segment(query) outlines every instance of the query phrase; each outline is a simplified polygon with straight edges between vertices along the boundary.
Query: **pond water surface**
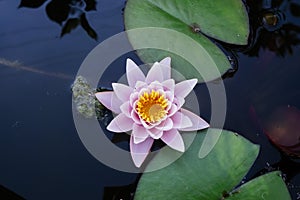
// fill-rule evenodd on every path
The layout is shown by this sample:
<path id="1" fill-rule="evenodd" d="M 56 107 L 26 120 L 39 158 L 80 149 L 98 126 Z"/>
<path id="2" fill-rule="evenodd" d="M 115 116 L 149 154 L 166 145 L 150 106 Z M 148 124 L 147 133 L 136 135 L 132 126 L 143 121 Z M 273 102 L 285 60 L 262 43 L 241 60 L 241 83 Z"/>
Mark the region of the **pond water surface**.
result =
<path id="1" fill-rule="evenodd" d="M 0 89 L 1 93 L 0 106 L 0 119 L 1 123 L 0 140 L 0 185 L 29 200 L 66 199 L 112 199 L 107 196 L 115 195 L 114 199 L 129 199 L 130 192 L 134 192 L 134 187 L 107 189 L 111 187 L 128 185 L 135 182 L 137 175 L 117 171 L 102 164 L 89 154 L 81 142 L 75 128 L 72 115 L 72 100 L 71 85 L 83 60 L 92 49 L 102 41 L 124 30 L 122 11 L 126 1 L 98 0 L 96 6 L 97 10 L 86 11 L 86 16 L 89 26 L 90 35 L 80 26 L 60 37 L 62 28 L 56 21 L 50 20 L 45 11 L 47 3 L 37 8 L 18 7 L 21 1 L 13 0 L 0 0 Z M 227 112 L 225 128 L 239 133 L 253 142 L 261 145 L 261 152 L 254 166 L 246 177 L 246 180 L 270 170 L 279 168 L 285 173 L 289 189 L 294 199 L 300 199 L 300 166 L 284 158 L 282 161 L 280 151 L 271 144 L 263 132 L 262 121 L 267 120 L 271 113 L 279 107 L 289 105 L 300 109 L 300 86 L 299 82 L 300 67 L 299 63 L 300 53 L 299 41 L 300 25 L 299 15 L 289 9 L 292 1 L 275 1 L 273 6 L 284 14 L 283 26 L 277 31 L 270 32 L 262 28 L 258 31 L 254 30 L 252 34 L 257 36 L 257 42 L 250 48 L 243 48 L 237 53 L 238 69 L 233 76 L 224 79 L 227 98 Z M 201 113 L 205 119 L 209 119 L 210 113 L 209 95 L 204 85 L 198 85 L 195 90 L 200 99 Z M 110 81 L 117 80 L 126 71 L 121 66 L 119 71 L 108 70 L 109 76 L 102 80 L 101 86 L 110 87 Z M 258 9 L 261 5 L 254 6 L 255 1 L 249 1 L 251 16 L 254 25 L 258 15 Z M 136 54 L 132 53 L 117 60 L 113 65 L 124 66 L 126 57 L 130 56 L 133 60 L 138 60 Z M 6 189 L 0 189 L 0 197 L 6 193 Z M 96 32 L 98 41 L 95 40 L 96 36 L 92 30 Z M 73 16 L 79 15 L 74 11 Z"/>

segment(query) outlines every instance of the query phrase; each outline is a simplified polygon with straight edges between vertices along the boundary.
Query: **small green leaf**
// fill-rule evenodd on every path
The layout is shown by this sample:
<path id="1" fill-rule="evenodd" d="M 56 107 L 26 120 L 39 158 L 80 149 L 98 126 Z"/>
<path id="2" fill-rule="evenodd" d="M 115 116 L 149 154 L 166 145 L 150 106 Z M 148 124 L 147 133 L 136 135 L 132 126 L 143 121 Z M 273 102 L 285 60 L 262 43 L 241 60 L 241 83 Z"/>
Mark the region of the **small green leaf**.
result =
<path id="1" fill-rule="evenodd" d="M 175 199 L 196 200 L 218 200 L 222 198 L 223 194 L 231 191 L 242 179 L 246 174 L 254 162 L 258 154 L 259 148 L 258 146 L 253 144 L 241 136 L 238 135 L 229 131 L 222 130 L 222 133 L 216 145 L 206 157 L 202 158 L 198 157 L 199 150 L 206 134 L 206 130 L 198 133 L 189 149 L 177 160 L 169 166 L 157 171 L 143 174 L 137 188 L 135 200 L 148 200 L 152 199 L 159 200 L 171 200 Z M 152 160 L 146 168 L 150 168 L 154 166 L 158 163 L 163 163 L 163 161 L 166 157 L 162 154 L 166 152 L 161 151 Z M 221 130 L 213 129 L 208 129 L 212 132 L 218 132 Z M 178 152 L 173 151 L 175 155 Z"/>
<path id="2" fill-rule="evenodd" d="M 279 171 L 275 171 L 264 175 L 254 179 L 245 184 L 238 188 L 236 190 L 229 198 L 226 199 L 231 200 L 254 200 L 252 199 L 259 200 L 275 200 L 273 199 L 287 200 L 291 199 L 290 195 L 283 180 L 282 179 L 281 174 Z"/>

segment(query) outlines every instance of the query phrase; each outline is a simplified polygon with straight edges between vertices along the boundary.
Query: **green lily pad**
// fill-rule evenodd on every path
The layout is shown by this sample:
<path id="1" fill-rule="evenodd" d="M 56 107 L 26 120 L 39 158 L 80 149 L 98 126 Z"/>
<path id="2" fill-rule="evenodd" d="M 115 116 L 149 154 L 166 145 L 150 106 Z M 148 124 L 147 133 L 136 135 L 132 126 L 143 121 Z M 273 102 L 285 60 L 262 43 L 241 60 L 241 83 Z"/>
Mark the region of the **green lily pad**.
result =
<path id="1" fill-rule="evenodd" d="M 287 189 L 285 184 L 282 179 L 281 174 L 279 171 L 275 171 L 264 175 L 254 179 L 243 185 L 237 189 L 236 190 L 228 199 L 229 200 L 254 200 L 252 199 L 261 200 L 271 200 L 278 199 L 287 200 L 291 199 L 290 195 Z"/>
<path id="2" fill-rule="evenodd" d="M 207 133 L 207 130 L 198 132 L 191 146 L 180 158 L 170 165 L 160 170 L 143 174 L 138 185 L 134 200 L 151 200 L 149 199 L 164 200 L 182 199 L 191 200 L 218 200 L 230 193 L 241 181 L 255 161 L 259 151 L 259 147 L 240 136 L 232 132 L 223 130 L 219 139 L 212 151 L 205 157 L 200 159 L 198 156 L 199 150 Z M 270 189 L 275 189 L 279 192 L 286 193 L 286 188 L 283 181 L 273 177 L 276 182 L 275 186 L 265 186 L 267 192 L 271 192 Z M 157 164 L 162 163 L 165 158 L 163 151 L 161 151 L 153 159 L 146 168 L 151 168 Z M 214 134 L 221 130 L 215 129 L 208 129 Z M 266 184 L 270 179 L 265 175 L 266 180 Z M 249 189 L 245 188 L 241 187 L 241 191 Z M 258 182 L 261 189 L 260 182 Z M 260 197 L 257 192 L 258 197 Z"/>
<path id="3" fill-rule="evenodd" d="M 137 36 L 135 32 L 128 32 L 128 37 L 130 42 L 135 49 L 142 60 L 147 63 L 154 62 L 167 56 L 172 56 L 172 67 L 176 70 L 183 74 L 185 78 L 198 78 L 199 82 L 212 80 L 218 78 L 226 72 L 231 66 L 227 58 L 220 48 L 210 40 L 207 36 L 229 43 L 241 45 L 247 44 L 247 40 L 249 32 L 249 27 L 247 13 L 242 1 L 238 0 L 223 1 L 223 0 L 212 1 L 206 0 L 170 0 L 166 1 L 154 0 L 128 0 L 124 14 L 126 30 L 151 27 L 162 28 L 169 29 L 184 34 L 184 36 L 179 35 L 172 37 L 168 31 L 162 31 L 158 34 L 153 36 L 145 31 L 141 37 Z M 191 39 L 198 45 L 188 45 L 186 37 Z M 144 45 L 152 49 L 138 49 Z M 218 72 L 213 71 L 217 68 Z"/>

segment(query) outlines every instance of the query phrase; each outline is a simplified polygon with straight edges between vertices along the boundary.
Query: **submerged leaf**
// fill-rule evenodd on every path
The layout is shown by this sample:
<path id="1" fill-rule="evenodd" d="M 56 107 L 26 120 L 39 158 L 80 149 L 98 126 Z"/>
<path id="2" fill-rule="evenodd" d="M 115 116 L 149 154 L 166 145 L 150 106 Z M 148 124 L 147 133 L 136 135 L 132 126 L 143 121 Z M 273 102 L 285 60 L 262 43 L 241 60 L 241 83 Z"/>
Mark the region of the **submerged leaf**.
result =
<path id="1" fill-rule="evenodd" d="M 266 121 L 264 127 L 264 132 L 268 137 L 274 145 L 289 155 L 297 156 L 300 157 L 300 111 L 296 107 L 290 106 L 281 106 L 274 110 L 270 117 Z"/>

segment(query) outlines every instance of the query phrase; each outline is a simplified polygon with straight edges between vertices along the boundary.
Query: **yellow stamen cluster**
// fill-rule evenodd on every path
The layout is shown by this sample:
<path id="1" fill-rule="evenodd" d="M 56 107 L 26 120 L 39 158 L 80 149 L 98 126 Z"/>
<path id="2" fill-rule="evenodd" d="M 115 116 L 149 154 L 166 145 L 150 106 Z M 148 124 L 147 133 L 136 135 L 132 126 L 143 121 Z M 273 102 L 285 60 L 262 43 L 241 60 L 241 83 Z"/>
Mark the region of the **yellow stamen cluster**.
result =
<path id="1" fill-rule="evenodd" d="M 163 94 L 161 94 L 157 91 L 152 90 L 151 93 L 144 92 L 139 98 L 137 103 L 136 106 L 136 110 L 140 117 L 145 121 L 149 123 L 153 123 L 157 122 L 163 118 L 167 113 L 166 109 L 168 105 L 168 101 Z"/>

